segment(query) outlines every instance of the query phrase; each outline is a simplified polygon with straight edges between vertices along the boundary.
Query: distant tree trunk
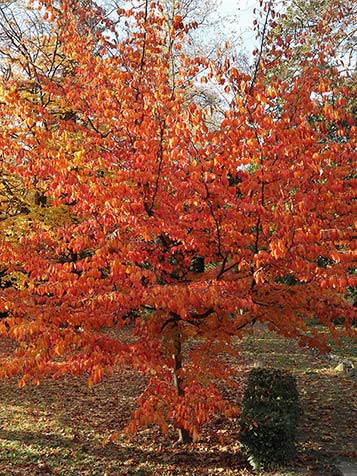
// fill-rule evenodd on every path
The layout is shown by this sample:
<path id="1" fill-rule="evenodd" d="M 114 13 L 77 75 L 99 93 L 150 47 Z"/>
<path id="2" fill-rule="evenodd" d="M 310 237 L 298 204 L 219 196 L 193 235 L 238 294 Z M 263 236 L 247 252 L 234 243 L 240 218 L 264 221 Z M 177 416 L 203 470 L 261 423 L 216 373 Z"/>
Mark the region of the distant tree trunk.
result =
<path id="1" fill-rule="evenodd" d="M 204 261 L 204 257 L 202 256 L 194 256 L 191 262 L 191 271 L 195 273 L 203 273 L 205 269 Z"/>
<path id="2" fill-rule="evenodd" d="M 173 332 L 174 350 L 173 357 L 174 361 L 173 374 L 173 382 L 177 392 L 178 396 L 184 396 L 185 392 L 182 383 L 182 378 L 180 374 L 182 367 L 183 358 L 182 355 L 182 343 L 180 330 L 177 320 L 173 324 Z M 177 427 L 178 431 L 178 444 L 185 443 L 192 443 L 192 438 L 188 431 L 181 427 L 178 423 Z"/>
<path id="3" fill-rule="evenodd" d="M 34 200 L 35 204 L 42 207 L 45 207 L 47 203 L 47 197 L 41 192 L 37 190 L 35 191 Z"/>

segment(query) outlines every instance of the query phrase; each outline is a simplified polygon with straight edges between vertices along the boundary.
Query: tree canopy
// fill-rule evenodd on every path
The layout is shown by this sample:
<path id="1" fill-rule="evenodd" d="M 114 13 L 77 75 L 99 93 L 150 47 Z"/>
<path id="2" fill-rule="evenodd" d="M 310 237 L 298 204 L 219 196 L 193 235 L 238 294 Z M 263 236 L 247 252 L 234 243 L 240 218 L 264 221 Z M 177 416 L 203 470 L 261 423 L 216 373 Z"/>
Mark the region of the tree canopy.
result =
<path id="1" fill-rule="evenodd" d="M 198 436 L 199 427 L 218 411 L 232 416 L 238 410 L 226 401 L 216 384 L 218 378 L 234 385 L 232 374 L 220 357 L 234 338 L 241 336 L 258 322 L 305 345 L 323 348 L 344 333 L 355 337 L 353 304 L 345 289 L 356 285 L 357 238 L 356 205 L 356 122 L 349 106 L 353 93 L 345 73 L 334 59 L 338 34 L 325 39 L 318 50 L 301 59 L 293 75 L 281 72 L 294 50 L 289 37 L 283 41 L 275 34 L 279 19 L 274 17 L 271 3 L 265 4 L 266 28 L 253 72 L 242 71 L 232 57 L 219 62 L 186 54 L 181 47 L 196 22 L 186 23 L 182 15 L 167 16 L 160 0 L 133 6 L 129 1 L 110 14 L 92 1 L 40 1 L 37 13 L 44 26 L 19 31 L 3 10 L 2 30 L 7 40 L 15 34 L 16 42 L 5 42 L 1 53 L 8 66 L 1 80 L 1 175 L 21 182 L 21 189 L 39 195 L 31 213 L 7 214 L 1 224 L 0 261 L 4 275 L 17 276 L 18 286 L 0 286 L 0 311 L 8 316 L 0 322 L 0 334 L 18 342 L 16 353 L 1 364 L 1 377 L 20 375 L 20 385 L 66 374 L 87 374 L 91 386 L 123 365 L 131 365 L 150 376 L 149 384 L 128 427 L 133 432 L 140 424 L 158 424 L 164 432 L 170 422 L 182 431 L 181 437 Z M 226 99 L 222 120 L 212 123 L 212 105 L 198 100 L 195 94 L 204 85 L 219 87 Z M 119 337 L 123 325 L 133 332 L 130 340 Z M 183 360 L 183 347 L 188 347 L 188 358 Z M 310 325 L 313 321 L 324 325 L 318 328 Z"/>

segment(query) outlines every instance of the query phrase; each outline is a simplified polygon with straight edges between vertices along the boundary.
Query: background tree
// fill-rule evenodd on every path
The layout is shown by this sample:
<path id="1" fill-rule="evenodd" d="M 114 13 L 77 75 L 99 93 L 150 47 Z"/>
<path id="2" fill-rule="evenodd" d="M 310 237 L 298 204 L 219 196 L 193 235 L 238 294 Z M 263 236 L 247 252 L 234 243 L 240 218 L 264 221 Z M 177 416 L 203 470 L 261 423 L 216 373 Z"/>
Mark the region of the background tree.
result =
<path id="1" fill-rule="evenodd" d="M 292 36 L 291 40 L 295 46 L 299 48 L 300 55 L 312 50 L 316 53 L 320 51 L 319 44 L 325 38 L 329 38 L 334 35 L 339 38 L 334 44 L 334 50 L 346 63 L 347 67 L 355 69 L 357 39 L 356 34 L 356 1 L 343 2 L 339 0 L 311 0 L 304 2 L 297 0 L 287 2 L 286 10 L 279 23 L 277 32 L 281 37 L 281 42 Z"/>

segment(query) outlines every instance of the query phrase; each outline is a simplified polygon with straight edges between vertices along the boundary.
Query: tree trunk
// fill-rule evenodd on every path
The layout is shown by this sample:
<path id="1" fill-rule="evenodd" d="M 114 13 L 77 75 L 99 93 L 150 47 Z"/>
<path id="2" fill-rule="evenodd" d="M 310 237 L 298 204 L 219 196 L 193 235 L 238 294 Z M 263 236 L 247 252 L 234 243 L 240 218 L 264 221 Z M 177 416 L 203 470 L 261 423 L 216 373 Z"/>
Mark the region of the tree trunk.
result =
<path id="1" fill-rule="evenodd" d="M 175 321 L 173 324 L 173 330 L 174 338 L 173 336 L 174 346 L 174 350 L 173 357 L 174 361 L 173 376 L 173 382 L 177 392 L 178 396 L 184 396 L 185 392 L 182 386 L 182 377 L 180 376 L 180 372 L 182 368 L 182 350 L 181 335 L 178 322 Z M 178 431 L 178 439 L 177 444 L 192 443 L 192 438 L 188 431 L 181 427 L 178 423 L 177 427 Z"/>

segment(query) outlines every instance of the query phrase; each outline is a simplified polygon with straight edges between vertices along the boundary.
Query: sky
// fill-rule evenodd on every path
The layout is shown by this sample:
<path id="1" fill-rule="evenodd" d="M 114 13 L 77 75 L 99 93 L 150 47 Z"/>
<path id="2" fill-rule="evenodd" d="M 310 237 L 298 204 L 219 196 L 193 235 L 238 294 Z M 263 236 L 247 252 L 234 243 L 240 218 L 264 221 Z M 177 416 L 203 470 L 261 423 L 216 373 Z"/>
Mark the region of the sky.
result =
<path id="1" fill-rule="evenodd" d="M 255 15 L 253 11 L 255 8 L 257 14 L 262 11 L 259 0 L 216 0 L 220 14 L 226 18 L 227 25 L 236 36 L 241 38 L 243 46 L 249 57 L 254 49 L 259 46 L 259 40 L 256 39 L 256 34 L 253 28 L 253 22 L 257 17 L 260 24 L 265 21 L 265 14 L 260 18 Z M 284 11 L 289 3 L 287 0 L 273 0 L 272 4 L 275 11 L 280 12 Z"/>
<path id="2" fill-rule="evenodd" d="M 206 22 L 194 33 L 195 43 L 198 49 L 197 53 L 198 55 L 201 47 L 204 54 L 214 51 L 223 47 L 227 41 L 232 51 L 239 55 L 245 56 L 250 64 L 253 60 L 252 52 L 260 43 L 256 38 L 256 33 L 253 28 L 253 22 L 256 17 L 253 12 L 256 7 L 258 12 L 260 11 L 259 0 L 208 0 L 212 7 Z M 203 12 L 207 12 L 204 6 Z M 203 0 L 203 6 L 206 2 Z"/>
<path id="3" fill-rule="evenodd" d="M 253 22 L 255 17 L 253 12 L 254 8 L 259 8 L 259 0 L 220 0 L 220 4 L 219 10 L 221 15 L 232 19 L 229 22 L 229 26 L 233 32 L 234 32 L 242 38 L 244 48 L 245 48 L 249 54 L 257 45 L 255 37 L 255 33 L 253 30 Z"/>

